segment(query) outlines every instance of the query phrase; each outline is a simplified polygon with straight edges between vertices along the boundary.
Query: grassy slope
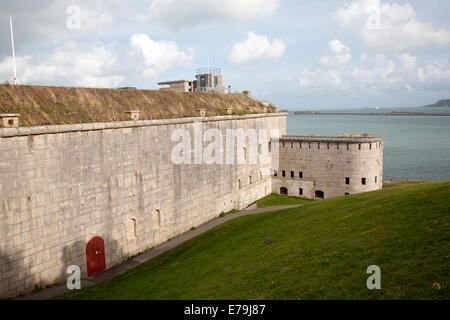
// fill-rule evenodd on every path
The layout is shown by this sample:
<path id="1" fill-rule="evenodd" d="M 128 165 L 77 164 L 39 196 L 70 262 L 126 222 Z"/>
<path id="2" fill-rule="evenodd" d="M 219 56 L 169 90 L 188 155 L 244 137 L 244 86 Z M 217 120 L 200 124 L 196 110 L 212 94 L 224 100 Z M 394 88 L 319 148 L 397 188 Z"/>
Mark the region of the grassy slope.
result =
<path id="1" fill-rule="evenodd" d="M 207 116 L 226 115 L 225 107 L 233 107 L 236 114 L 247 113 L 260 113 L 262 104 L 255 100 L 242 94 L 229 94 L 181 93 L 167 91 L 143 90 L 104 89 L 84 88 L 0 85 L 0 113 L 19 113 L 21 126 L 29 126 L 55 124 L 67 124 L 93 122 L 102 122 L 128 120 L 128 115 L 124 111 L 137 109 L 141 111 L 141 119 L 179 118 L 199 115 L 194 109 L 201 108 L 207 109 Z M 268 112 L 275 112 L 275 108 L 270 108 Z"/>
<path id="2" fill-rule="evenodd" d="M 361 194 L 315 202 L 299 208 L 244 217 L 230 221 L 108 282 L 67 295 L 61 298 L 84 299 L 374 299 L 398 298 L 419 299 L 449 299 L 449 245 L 450 181 L 407 185 Z M 380 266 L 382 273 L 382 289 L 371 291 L 366 288 L 366 268 L 373 264 Z M 270 234 L 274 242 L 268 246 L 265 241 Z"/>
<path id="3" fill-rule="evenodd" d="M 286 196 L 282 195 L 272 194 L 254 202 L 258 208 L 263 208 L 267 207 L 285 205 L 306 204 L 311 203 L 311 200 L 295 197 Z"/>

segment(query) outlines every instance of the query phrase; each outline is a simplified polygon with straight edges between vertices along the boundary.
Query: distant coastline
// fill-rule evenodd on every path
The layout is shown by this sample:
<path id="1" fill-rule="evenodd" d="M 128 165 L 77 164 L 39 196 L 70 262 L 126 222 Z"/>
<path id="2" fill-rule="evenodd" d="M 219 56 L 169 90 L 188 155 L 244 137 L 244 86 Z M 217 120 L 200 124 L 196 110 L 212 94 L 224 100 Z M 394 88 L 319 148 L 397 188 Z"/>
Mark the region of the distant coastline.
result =
<path id="1" fill-rule="evenodd" d="M 349 116 L 358 115 L 362 115 L 367 116 L 365 115 L 374 116 L 450 116 L 450 113 L 434 113 L 412 112 L 395 112 L 397 111 L 379 113 L 369 112 L 371 113 L 355 112 L 328 112 L 306 111 L 295 111 L 294 114 L 299 115 L 351 115 Z"/>

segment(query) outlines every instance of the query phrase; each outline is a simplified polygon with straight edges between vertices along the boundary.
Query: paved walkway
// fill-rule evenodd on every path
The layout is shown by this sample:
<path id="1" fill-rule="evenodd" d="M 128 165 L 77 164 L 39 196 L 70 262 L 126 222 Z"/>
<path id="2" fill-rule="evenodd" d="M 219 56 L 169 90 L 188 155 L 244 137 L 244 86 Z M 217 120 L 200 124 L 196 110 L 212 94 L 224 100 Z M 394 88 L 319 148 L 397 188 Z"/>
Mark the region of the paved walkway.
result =
<path id="1" fill-rule="evenodd" d="M 227 221 L 243 216 L 256 214 L 266 212 L 294 208 L 304 206 L 301 204 L 296 205 L 276 206 L 266 208 L 246 209 L 237 213 L 227 215 L 224 217 L 214 219 L 199 226 L 195 230 L 187 232 L 157 246 L 153 249 L 142 254 L 115 267 L 114 267 L 94 276 L 93 278 L 81 280 L 81 287 L 84 288 L 110 280 L 147 261 L 165 252 L 170 250 L 187 241 Z M 46 300 L 63 294 L 69 292 L 65 284 L 45 289 L 37 293 L 16 298 L 18 300 Z"/>

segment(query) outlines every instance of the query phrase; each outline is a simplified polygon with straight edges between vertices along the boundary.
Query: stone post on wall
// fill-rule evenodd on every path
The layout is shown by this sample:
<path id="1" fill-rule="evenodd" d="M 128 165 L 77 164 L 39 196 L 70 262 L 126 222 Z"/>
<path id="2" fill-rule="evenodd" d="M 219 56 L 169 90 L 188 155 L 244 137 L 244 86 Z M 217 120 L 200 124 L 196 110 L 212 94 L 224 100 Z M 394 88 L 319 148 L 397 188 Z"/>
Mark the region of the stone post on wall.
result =
<path id="1" fill-rule="evenodd" d="M 0 127 L 7 128 L 14 128 L 19 127 L 19 114 L 9 114 L 4 113 L 0 114 Z"/>

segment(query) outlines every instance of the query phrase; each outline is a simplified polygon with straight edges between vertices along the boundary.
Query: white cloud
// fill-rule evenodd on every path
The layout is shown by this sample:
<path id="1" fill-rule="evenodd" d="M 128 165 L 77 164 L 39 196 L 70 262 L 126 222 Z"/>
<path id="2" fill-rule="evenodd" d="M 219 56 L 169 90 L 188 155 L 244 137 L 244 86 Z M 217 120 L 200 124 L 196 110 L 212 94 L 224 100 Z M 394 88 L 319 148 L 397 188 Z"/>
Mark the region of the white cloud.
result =
<path id="1" fill-rule="evenodd" d="M 417 57 L 407 53 L 395 54 L 390 58 L 382 54 L 370 55 L 366 53 L 362 54 L 356 63 L 352 61 L 350 49 L 338 40 L 329 41 L 329 46 L 325 54 L 319 58 L 317 66 L 301 72 L 298 81 L 300 89 L 308 91 L 318 91 L 328 94 L 332 92 L 344 92 L 351 95 L 376 95 L 383 92 L 396 91 L 411 93 L 422 88 L 439 87 L 450 82 L 450 62 L 446 59 L 433 63 L 419 66 Z"/>
<path id="2" fill-rule="evenodd" d="M 242 64 L 258 62 L 266 60 L 275 60 L 282 56 L 286 48 L 284 42 L 280 39 L 275 39 L 271 42 L 266 35 L 257 35 L 254 31 L 248 32 L 248 37 L 245 41 L 236 43 L 233 47 L 229 58 L 233 63 L 238 64 Z"/>
<path id="3" fill-rule="evenodd" d="M 190 27 L 210 23 L 238 21 L 244 21 L 256 18 L 266 17 L 275 11 L 278 6 L 279 0 L 181 0 L 153 0 L 150 9 L 150 15 L 151 21 L 157 21 L 162 23 L 175 30 L 184 27 Z"/>
<path id="4" fill-rule="evenodd" d="M 422 48 L 443 47 L 450 45 L 450 31 L 446 29 L 436 29 L 431 23 L 425 22 L 421 22 L 416 19 L 416 13 L 411 4 L 384 3 L 379 0 L 359 0 L 353 2 L 345 8 L 339 9 L 336 13 L 337 20 L 344 26 L 352 27 L 354 29 L 360 30 L 360 35 L 364 43 L 367 47 L 381 50 L 391 50 L 395 52 L 405 52 L 412 49 Z"/>
<path id="5" fill-rule="evenodd" d="M 14 29 L 16 44 L 16 48 L 19 52 L 22 46 L 38 43 L 45 41 L 52 43 L 63 42 L 77 37 L 89 35 L 95 32 L 97 37 L 101 34 L 110 31 L 107 27 L 114 23 L 115 20 L 120 12 L 114 2 L 102 0 L 80 0 L 76 1 L 66 0 L 35 0 L 31 1 L 22 0 L 2 1 L 0 13 L 0 39 L 9 39 L 9 16 L 13 16 L 14 22 Z M 67 26 L 67 22 L 74 15 L 68 13 L 67 9 L 75 4 L 80 10 L 80 15 L 81 21 L 80 29 L 70 30 Z M 8 54 L 10 50 L 10 46 L 0 46 L 0 54 Z"/>
<path id="6" fill-rule="evenodd" d="M 22 84 L 42 84 L 97 87 L 117 87 L 128 76 L 133 76 L 154 78 L 177 64 L 192 65 L 192 57 L 179 50 L 175 42 L 159 41 L 152 40 L 145 34 L 135 34 L 131 36 L 129 45 L 115 50 L 101 46 L 86 45 L 81 46 L 72 41 L 67 42 L 57 48 L 41 61 L 34 61 L 31 56 L 17 56 L 18 79 Z M 12 80 L 12 61 L 9 57 L 0 62 L 0 81 Z"/>
<path id="7" fill-rule="evenodd" d="M 123 80 L 122 76 L 115 73 L 114 68 L 117 61 L 113 53 L 109 50 L 103 47 L 96 47 L 90 46 L 84 47 L 80 47 L 74 42 L 67 42 L 59 47 L 46 59 L 41 63 L 33 63 L 31 56 L 22 56 L 17 58 L 17 65 L 19 81 L 24 84 L 35 84 L 70 85 L 92 87 L 116 87 Z M 0 64 L 0 75 L 4 80 L 12 78 L 11 73 L 11 58 L 6 58 Z"/>
<path id="8" fill-rule="evenodd" d="M 152 78 L 164 72 L 176 64 L 183 64 L 188 65 L 192 63 L 192 57 L 179 50 L 175 42 L 167 41 L 155 41 L 151 39 L 145 34 L 133 34 L 130 41 L 131 47 L 137 54 L 135 59 L 142 76 Z M 141 65 L 143 61 L 144 66 Z"/>
<path id="9" fill-rule="evenodd" d="M 319 64 L 323 67 L 332 67 L 338 65 L 344 64 L 350 61 L 352 57 L 351 54 L 350 49 L 339 41 L 337 38 L 328 42 L 327 54 L 322 55 L 319 60 Z"/>

